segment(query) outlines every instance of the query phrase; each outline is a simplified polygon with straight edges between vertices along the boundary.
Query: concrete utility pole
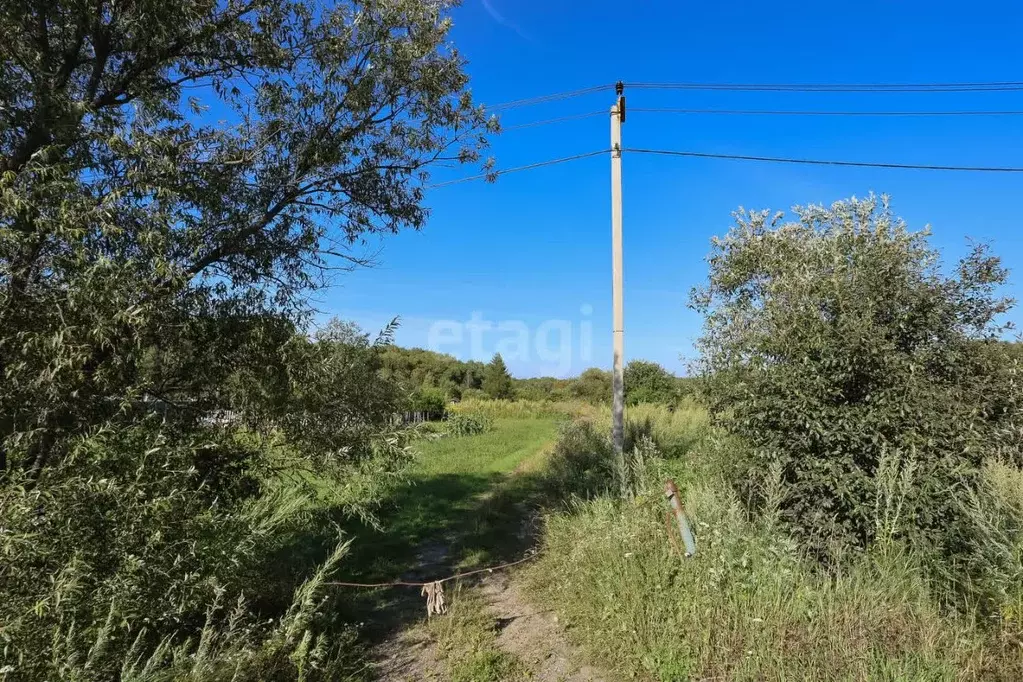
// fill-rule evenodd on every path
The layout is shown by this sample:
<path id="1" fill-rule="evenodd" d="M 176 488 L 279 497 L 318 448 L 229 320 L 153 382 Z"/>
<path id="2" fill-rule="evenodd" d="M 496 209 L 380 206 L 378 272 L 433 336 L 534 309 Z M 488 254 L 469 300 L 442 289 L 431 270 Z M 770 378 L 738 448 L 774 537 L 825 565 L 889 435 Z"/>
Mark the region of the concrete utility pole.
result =
<path id="1" fill-rule="evenodd" d="M 624 414 L 625 408 L 623 366 L 624 343 L 623 282 L 622 205 L 621 127 L 625 119 L 625 98 L 623 94 L 624 85 L 620 80 L 616 85 L 617 100 L 611 109 L 611 189 L 612 211 L 612 252 L 613 322 L 613 380 L 612 384 L 613 396 L 613 446 L 624 474 Z"/>

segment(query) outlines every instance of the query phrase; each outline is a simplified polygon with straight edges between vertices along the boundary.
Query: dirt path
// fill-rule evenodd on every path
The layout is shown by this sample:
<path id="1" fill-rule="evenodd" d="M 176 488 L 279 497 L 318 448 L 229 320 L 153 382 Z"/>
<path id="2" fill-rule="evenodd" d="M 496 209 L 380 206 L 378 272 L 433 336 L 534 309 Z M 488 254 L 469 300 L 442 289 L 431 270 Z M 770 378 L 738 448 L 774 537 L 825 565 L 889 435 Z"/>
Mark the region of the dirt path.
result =
<path id="1" fill-rule="evenodd" d="M 377 646 L 374 653 L 374 670 L 376 678 L 382 682 L 416 682 L 438 680 L 443 680 L 445 668 L 436 646 L 427 633 L 418 627 L 399 633 Z"/>
<path id="2" fill-rule="evenodd" d="M 498 649 L 514 658 L 520 665 L 513 677 L 500 678 L 508 681 L 526 679 L 536 682 L 606 682 L 607 678 L 594 668 L 583 663 L 581 653 L 568 642 L 556 615 L 533 604 L 525 596 L 521 586 L 513 573 L 500 573 L 489 576 L 473 588 L 484 600 L 487 614 L 492 619 L 497 632 L 496 645 Z M 423 627 L 415 627 L 398 634 L 378 647 L 376 671 L 381 682 L 400 682 L 439 681 L 449 679 L 444 654 L 435 638 Z"/>
<path id="3" fill-rule="evenodd" d="M 500 649 L 514 655 L 523 662 L 530 674 L 529 679 L 541 682 L 605 682 L 605 678 L 594 668 L 581 663 L 582 658 L 580 652 L 568 642 L 556 615 L 552 611 L 540 609 L 526 599 L 520 586 L 512 575 L 491 575 L 479 588 L 488 601 L 488 607 L 496 620 L 500 629 L 496 642 Z"/>
<path id="4" fill-rule="evenodd" d="M 400 579 L 413 582 L 434 580 L 470 569 L 511 563 L 527 555 L 538 539 L 544 468 L 555 434 L 555 422 L 535 419 L 499 421 L 494 431 L 471 437 L 442 439 L 425 447 L 420 477 L 413 491 L 385 519 L 387 530 L 366 545 L 367 560 L 374 551 L 391 558 L 390 569 L 400 568 Z M 602 682 L 606 679 L 580 664 L 578 653 L 568 643 L 556 616 L 531 604 L 524 595 L 517 567 L 444 584 L 450 611 L 426 623 L 425 602 L 416 588 L 403 587 L 379 596 L 367 614 L 367 623 L 379 634 L 372 652 L 373 672 L 383 682 L 414 682 L 427 681 L 492 682 L 528 680 L 543 682 Z"/>

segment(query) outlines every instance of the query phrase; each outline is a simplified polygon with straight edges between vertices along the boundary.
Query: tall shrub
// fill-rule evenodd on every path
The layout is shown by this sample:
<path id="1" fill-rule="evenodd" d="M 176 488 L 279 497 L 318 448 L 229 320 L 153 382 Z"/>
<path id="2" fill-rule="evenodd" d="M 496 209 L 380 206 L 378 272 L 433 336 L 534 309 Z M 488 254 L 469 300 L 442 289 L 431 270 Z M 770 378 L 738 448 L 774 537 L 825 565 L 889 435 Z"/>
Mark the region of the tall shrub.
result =
<path id="1" fill-rule="evenodd" d="M 744 485 L 775 466 L 788 486 L 781 512 L 818 549 L 837 541 L 865 545 L 880 533 L 903 534 L 949 547 L 963 530 L 955 497 L 972 485 L 985 458 L 1020 448 L 1007 442 L 1020 418 L 1019 376 L 1000 353 L 990 352 L 1003 330 L 998 320 L 1013 304 L 997 294 L 1008 273 L 985 246 L 976 246 L 949 274 L 925 231 L 913 232 L 891 212 L 887 198 L 871 196 L 823 206 L 797 207 L 795 222 L 783 222 L 781 214 L 739 211 L 730 233 L 713 241 L 708 284 L 693 293 L 693 306 L 707 316 L 701 344 L 703 372 L 710 377 L 709 394 L 717 418 L 751 447 L 737 484 Z"/>
<path id="2" fill-rule="evenodd" d="M 641 360 L 632 360 L 624 367 L 624 382 L 626 402 L 631 405 L 635 405 L 639 403 L 671 403 L 677 400 L 679 391 L 676 378 L 658 363 Z"/>

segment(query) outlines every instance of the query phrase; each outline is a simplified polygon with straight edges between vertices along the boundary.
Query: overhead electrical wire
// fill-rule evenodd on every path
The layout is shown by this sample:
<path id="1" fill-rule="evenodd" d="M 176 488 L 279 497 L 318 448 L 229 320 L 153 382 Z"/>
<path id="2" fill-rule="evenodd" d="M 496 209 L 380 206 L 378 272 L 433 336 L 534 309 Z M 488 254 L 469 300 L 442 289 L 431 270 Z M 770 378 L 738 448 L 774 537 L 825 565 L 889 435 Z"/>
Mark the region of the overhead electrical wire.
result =
<path id="1" fill-rule="evenodd" d="M 961 172 L 1008 173 L 1023 173 L 1023 167 L 938 165 L 885 162 L 869 162 L 778 157 L 697 152 L 691 151 L 653 149 L 640 148 L 622 148 L 623 155 L 629 153 L 694 158 L 749 161 L 809 165 L 872 168 Z M 549 160 L 512 168 L 437 183 L 428 187 L 431 189 L 483 179 L 494 179 L 499 176 L 601 155 L 611 150 L 603 149 L 591 152 Z"/>
<path id="2" fill-rule="evenodd" d="M 823 92 L 942 92 L 1023 91 L 1023 82 L 966 82 L 962 83 L 804 84 L 684 83 L 628 83 L 627 87 L 641 89 L 671 89 L 694 90 Z M 1023 173 L 1023 167 L 939 165 L 777 157 L 624 147 L 623 152 L 629 153 L 697 158 L 828 166 L 966 172 L 1004 173 Z M 1023 116 L 1023 110 L 885 111 L 855 111 L 665 108 L 633 107 L 631 112 L 724 115 L 828 116 L 928 117 L 985 116 Z M 431 184 L 430 189 L 479 180 L 492 180 L 503 175 L 579 160 L 607 153 L 604 149 Z M 490 110 L 498 111 L 573 98 L 613 88 L 612 83 L 512 101 L 490 106 Z M 595 117 L 608 112 L 593 111 L 508 126 L 502 130 L 509 131 Z"/>
<path id="3" fill-rule="evenodd" d="M 625 83 L 628 89 L 654 89 L 704 91 L 772 92 L 804 92 L 808 93 L 841 92 L 871 93 L 978 92 L 1023 91 L 1023 81 L 987 81 L 989 82 L 922 83 L 762 83 L 643 82 Z M 613 90 L 616 84 L 608 83 L 584 88 L 499 103 L 485 106 L 488 111 L 497 112 L 515 108 L 554 102 L 603 91 Z"/>
<path id="4" fill-rule="evenodd" d="M 804 111 L 792 110 L 757 110 L 711 109 L 660 108 L 652 108 L 630 107 L 629 112 L 716 115 L 766 115 L 789 116 L 815 116 L 912 117 L 945 117 L 968 116 L 1014 116 L 1023 115 L 1023 110 L 931 111 L 843 111 L 809 110 Z"/>
<path id="5" fill-rule="evenodd" d="M 780 163 L 855 167 L 901 169 L 944 171 L 1015 173 L 1023 173 L 1023 167 L 933 165 L 879 162 L 867 162 L 809 159 L 709 153 L 686 151 L 634 148 L 623 148 L 622 153 L 629 153 L 699 158 L 754 161 Z"/>
<path id="6" fill-rule="evenodd" d="M 505 132 L 522 129 L 535 127 L 569 121 L 589 118 L 601 115 L 608 115 L 609 112 L 601 110 L 592 112 L 573 115 L 513 125 L 501 128 L 501 132 Z"/>
<path id="7" fill-rule="evenodd" d="M 757 92 L 807 92 L 811 93 L 832 92 L 883 93 L 944 92 L 982 92 L 1023 91 L 1023 81 L 989 81 L 985 82 L 931 83 L 723 83 L 679 82 L 631 82 L 625 84 L 627 88 L 650 89 Z M 519 107 L 548 103 L 613 89 L 615 84 L 608 83 L 590 87 L 510 101 L 485 106 L 488 110 L 496 112 Z"/>
<path id="8" fill-rule="evenodd" d="M 613 84 L 605 84 L 576 90 L 557 93 L 489 105 L 485 107 L 488 111 L 503 111 L 509 109 L 525 106 L 529 106 L 562 100 L 602 91 L 614 88 Z"/>
<path id="9" fill-rule="evenodd" d="M 853 92 L 864 93 L 957 92 L 1018 91 L 1023 91 L 1023 81 L 995 81 L 991 82 L 936 83 L 836 83 L 832 84 L 814 83 L 799 84 L 795 83 L 700 83 L 696 82 L 626 83 L 626 89 L 640 89 L 692 90 L 713 91 L 770 92 Z"/>
<path id="10" fill-rule="evenodd" d="M 926 111 L 840 111 L 818 110 L 760 110 L 736 109 L 664 108 L 630 107 L 629 112 L 693 115 L 807 116 L 888 117 L 980 117 L 1023 116 L 1023 110 L 980 110 Z M 506 132 L 607 115 L 607 110 L 595 111 L 529 122 L 502 127 L 500 132 Z"/>
<path id="11" fill-rule="evenodd" d="M 429 189 L 431 189 L 478 180 L 489 180 L 504 175 L 572 161 L 592 157 L 606 153 L 610 150 L 604 149 L 594 151 L 535 163 L 476 175 L 437 183 L 429 186 Z"/>

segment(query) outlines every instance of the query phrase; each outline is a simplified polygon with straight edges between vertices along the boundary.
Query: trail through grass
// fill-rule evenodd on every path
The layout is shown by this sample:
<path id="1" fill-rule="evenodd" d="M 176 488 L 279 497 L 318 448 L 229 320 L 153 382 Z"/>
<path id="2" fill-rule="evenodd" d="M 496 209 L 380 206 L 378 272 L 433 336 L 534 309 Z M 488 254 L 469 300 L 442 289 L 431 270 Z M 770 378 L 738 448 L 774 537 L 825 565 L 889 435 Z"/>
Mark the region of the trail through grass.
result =
<path id="1" fill-rule="evenodd" d="M 508 538 L 514 536 L 521 519 L 516 505 L 523 503 L 530 490 L 510 475 L 516 468 L 540 459 L 556 436 L 556 422 L 552 419 L 497 419 L 494 430 L 480 435 L 423 442 L 411 485 L 380 514 L 380 529 L 362 531 L 353 542 L 352 563 L 361 577 L 386 580 L 428 569 L 468 567 L 505 559 L 519 546 Z M 430 575 L 422 578 L 439 578 L 443 575 Z"/>
<path id="2" fill-rule="evenodd" d="M 411 475 L 410 485 L 398 487 L 393 498 L 378 511 L 378 525 L 374 529 L 351 518 L 341 529 L 353 539 L 348 557 L 336 580 L 377 584 L 398 579 L 416 582 L 431 581 L 476 568 L 519 559 L 533 540 L 521 530 L 527 527 L 540 479 L 531 472 L 540 470 L 557 436 L 559 419 L 552 415 L 496 417 L 492 430 L 476 435 L 456 437 L 450 435 L 418 443 L 419 456 Z M 450 582 L 444 585 L 452 613 L 442 618 L 447 629 L 429 630 L 418 627 L 425 617 L 425 601 L 416 587 L 393 587 L 376 589 L 338 588 L 338 597 L 345 613 L 363 624 L 362 631 L 368 642 L 377 642 L 374 659 L 401 659 L 407 654 L 406 637 L 410 632 L 429 643 L 439 661 L 439 679 L 462 679 L 468 682 L 497 682 L 517 667 L 516 659 L 496 647 L 496 621 L 481 608 L 482 600 L 473 596 L 475 580 Z M 378 669 L 376 674 L 384 679 L 429 679 L 424 669 L 393 676 Z"/>
<path id="3" fill-rule="evenodd" d="M 410 485 L 380 511 L 378 529 L 359 528 L 355 534 L 344 580 L 376 583 L 400 578 L 411 581 L 430 581 L 463 571 L 520 558 L 532 540 L 524 533 L 540 481 L 535 472 L 540 471 L 557 435 L 558 421 L 553 416 L 496 418 L 493 430 L 473 436 L 445 437 L 422 443 Z M 367 626 L 367 634 L 382 642 L 377 656 L 385 660 L 379 674 L 385 679 L 446 679 L 467 682 L 494 682 L 512 677 L 521 665 L 515 656 L 497 647 L 497 623 L 474 588 L 474 580 L 462 585 L 452 581 L 445 585 L 451 612 L 424 628 L 416 626 L 425 616 L 423 599 L 416 588 L 400 587 L 350 592 L 343 596 Z M 407 661 L 409 635 L 430 646 L 433 672 L 420 661 Z"/>

